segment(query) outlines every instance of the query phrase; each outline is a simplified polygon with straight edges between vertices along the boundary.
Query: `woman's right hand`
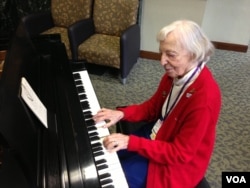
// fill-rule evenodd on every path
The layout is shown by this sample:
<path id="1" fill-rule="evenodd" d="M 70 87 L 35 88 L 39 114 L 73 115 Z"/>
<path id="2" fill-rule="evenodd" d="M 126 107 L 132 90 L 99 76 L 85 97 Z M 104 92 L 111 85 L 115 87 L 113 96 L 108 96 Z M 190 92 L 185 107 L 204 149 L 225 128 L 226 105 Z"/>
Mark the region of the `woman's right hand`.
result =
<path id="1" fill-rule="evenodd" d="M 118 110 L 114 110 L 103 108 L 97 112 L 98 113 L 93 116 L 93 120 L 97 123 L 101 121 L 105 121 L 107 123 L 102 127 L 105 127 L 106 128 L 116 124 L 116 123 L 124 117 L 124 113 L 123 112 Z"/>

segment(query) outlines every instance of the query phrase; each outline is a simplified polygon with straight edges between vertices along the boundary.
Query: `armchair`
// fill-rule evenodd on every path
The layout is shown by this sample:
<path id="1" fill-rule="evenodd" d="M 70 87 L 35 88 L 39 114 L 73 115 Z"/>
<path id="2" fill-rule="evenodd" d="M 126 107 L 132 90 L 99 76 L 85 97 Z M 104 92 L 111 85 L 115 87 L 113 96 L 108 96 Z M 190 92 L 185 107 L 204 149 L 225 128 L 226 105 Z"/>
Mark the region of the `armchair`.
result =
<path id="1" fill-rule="evenodd" d="M 140 28 L 137 21 L 139 6 L 141 1 L 137 0 L 95 0 L 93 7 L 93 18 L 83 20 L 77 22 L 69 27 L 68 30 L 72 53 L 72 59 L 76 61 L 85 60 L 86 62 L 115 68 L 119 70 L 123 84 L 125 84 L 127 76 L 139 57 L 140 49 Z"/>
<path id="2" fill-rule="evenodd" d="M 62 41 L 65 45 L 67 53 L 69 59 L 71 59 L 71 52 L 68 35 L 68 31 L 67 30 L 69 26 L 79 20 L 90 18 L 92 13 L 92 0 L 80 0 L 76 1 L 60 0 L 51 0 L 51 11 L 44 12 L 31 14 L 26 16 L 22 18 L 21 22 L 29 35 L 34 36 L 41 34 L 54 34 L 59 33 Z"/>

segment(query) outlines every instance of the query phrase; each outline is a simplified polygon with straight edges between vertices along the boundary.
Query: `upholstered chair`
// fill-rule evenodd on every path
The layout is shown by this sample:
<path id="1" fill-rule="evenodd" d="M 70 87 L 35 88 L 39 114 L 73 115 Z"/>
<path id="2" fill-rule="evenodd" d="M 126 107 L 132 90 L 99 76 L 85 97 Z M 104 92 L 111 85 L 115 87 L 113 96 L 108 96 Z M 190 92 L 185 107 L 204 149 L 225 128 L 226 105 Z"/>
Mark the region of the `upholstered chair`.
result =
<path id="1" fill-rule="evenodd" d="M 61 40 L 65 45 L 68 57 L 71 59 L 71 51 L 69 41 L 67 28 L 72 24 L 80 20 L 86 19 L 91 17 L 92 11 L 92 0 L 78 0 L 74 1 L 64 0 L 51 0 L 51 11 L 38 13 L 34 14 L 28 15 L 22 18 L 22 22 L 27 31 L 29 35 L 34 36 L 41 34 L 54 34 L 59 33 L 61 37 Z"/>
<path id="2" fill-rule="evenodd" d="M 69 37 L 71 41 L 72 57 L 75 60 L 85 60 L 86 62 L 115 68 L 120 70 L 120 75 L 123 83 L 125 83 L 127 76 L 139 57 L 140 47 L 140 28 L 137 22 L 137 18 L 139 7 L 139 0 L 95 0 L 93 7 L 93 19 L 83 20 L 78 22 L 69 27 Z"/>

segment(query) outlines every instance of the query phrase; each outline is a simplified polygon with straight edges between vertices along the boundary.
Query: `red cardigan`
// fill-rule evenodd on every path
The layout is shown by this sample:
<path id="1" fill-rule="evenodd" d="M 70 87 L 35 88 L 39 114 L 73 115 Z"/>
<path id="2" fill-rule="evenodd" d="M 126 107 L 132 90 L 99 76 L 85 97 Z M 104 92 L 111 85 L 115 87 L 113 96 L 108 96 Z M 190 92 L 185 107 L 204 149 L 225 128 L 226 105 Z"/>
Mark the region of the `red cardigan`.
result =
<path id="1" fill-rule="evenodd" d="M 149 164 L 147 182 L 147 188 L 194 188 L 205 175 L 212 153 L 215 141 L 216 126 L 220 111 L 221 105 L 221 95 L 220 90 L 209 69 L 205 66 L 195 81 L 188 87 L 176 106 L 169 115 L 162 125 L 156 136 L 156 140 L 150 140 L 132 135 L 129 137 L 128 151 L 135 151 L 139 154 L 149 159 Z M 136 104 L 123 108 L 118 108 L 124 112 L 124 119 L 131 122 L 146 121 L 156 121 L 160 116 L 163 104 L 171 88 L 172 80 L 165 74 L 162 79 L 156 92 L 150 99 L 141 104 Z"/>

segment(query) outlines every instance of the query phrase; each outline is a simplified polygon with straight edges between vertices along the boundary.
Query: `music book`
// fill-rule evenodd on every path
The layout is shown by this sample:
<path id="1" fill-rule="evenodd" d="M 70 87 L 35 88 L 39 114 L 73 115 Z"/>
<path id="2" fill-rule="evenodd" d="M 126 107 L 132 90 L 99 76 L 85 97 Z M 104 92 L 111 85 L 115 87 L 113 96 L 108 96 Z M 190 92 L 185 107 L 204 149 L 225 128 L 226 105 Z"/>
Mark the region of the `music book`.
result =
<path id="1" fill-rule="evenodd" d="M 45 106 L 43 104 L 39 98 L 33 90 L 29 83 L 28 82 L 23 76 L 21 79 L 21 96 L 23 100 L 24 100 L 27 105 L 31 110 L 37 117 L 42 123 L 46 128 L 48 128 L 47 121 L 47 110 Z"/>

